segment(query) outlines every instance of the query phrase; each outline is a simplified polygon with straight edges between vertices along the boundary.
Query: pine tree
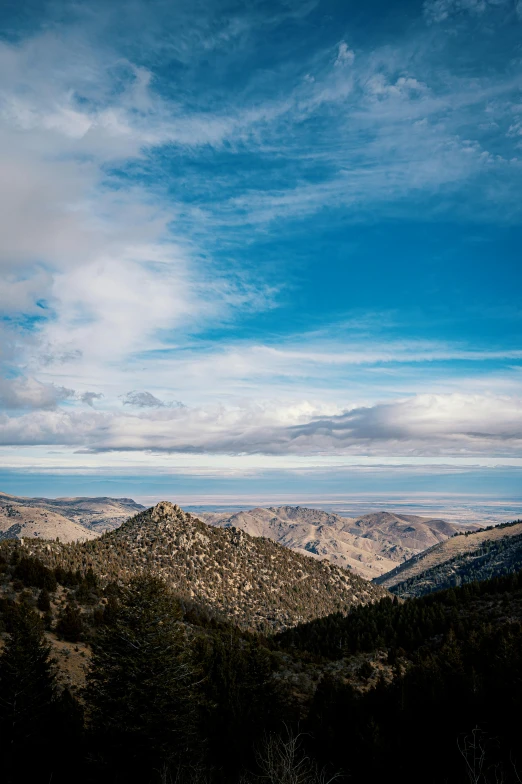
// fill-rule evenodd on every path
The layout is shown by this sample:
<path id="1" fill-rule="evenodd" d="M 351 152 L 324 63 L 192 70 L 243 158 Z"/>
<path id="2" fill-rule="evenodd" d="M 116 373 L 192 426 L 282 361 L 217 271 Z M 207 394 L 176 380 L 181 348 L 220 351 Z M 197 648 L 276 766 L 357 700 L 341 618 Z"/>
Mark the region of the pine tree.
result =
<path id="1" fill-rule="evenodd" d="M 250 640 L 231 628 L 221 633 L 216 632 L 208 639 L 202 641 L 201 661 L 205 676 L 204 686 L 207 702 L 203 717 L 210 755 L 215 765 L 233 780 L 238 768 L 251 766 L 254 761 L 252 756 L 255 743 L 268 732 L 280 728 L 283 721 L 291 721 L 294 717 L 290 696 L 273 676 L 277 664 L 271 652 L 254 636 Z"/>
<path id="2" fill-rule="evenodd" d="M 10 620 L 10 633 L 0 659 L 0 741 L 2 752 L 2 766 L 6 782 L 29 780 L 31 766 L 38 759 L 39 776 L 47 769 L 52 769 L 47 742 L 57 703 L 57 694 L 55 678 L 50 657 L 50 648 L 44 638 L 42 625 L 38 614 L 28 606 L 18 606 L 13 611 Z M 33 750 L 27 756 L 27 748 Z"/>
<path id="3" fill-rule="evenodd" d="M 114 779 L 149 781 L 153 771 L 178 768 L 183 759 L 194 762 L 192 743 L 195 707 L 192 686 L 195 679 L 187 652 L 187 645 L 179 619 L 181 615 L 179 605 L 161 580 L 153 577 L 140 577 L 134 579 L 123 589 L 110 626 L 101 627 L 93 644 L 92 665 L 88 677 L 85 695 L 96 746 L 103 749 L 104 760 L 114 771 Z"/>
<path id="4" fill-rule="evenodd" d="M 56 626 L 56 633 L 63 639 L 70 642 L 77 642 L 82 639 L 85 630 L 81 612 L 77 605 L 67 604 L 61 613 Z"/>
<path id="5" fill-rule="evenodd" d="M 51 609 L 50 595 L 48 590 L 46 588 L 42 588 L 37 601 L 37 605 L 38 609 L 44 612 L 48 613 Z"/>

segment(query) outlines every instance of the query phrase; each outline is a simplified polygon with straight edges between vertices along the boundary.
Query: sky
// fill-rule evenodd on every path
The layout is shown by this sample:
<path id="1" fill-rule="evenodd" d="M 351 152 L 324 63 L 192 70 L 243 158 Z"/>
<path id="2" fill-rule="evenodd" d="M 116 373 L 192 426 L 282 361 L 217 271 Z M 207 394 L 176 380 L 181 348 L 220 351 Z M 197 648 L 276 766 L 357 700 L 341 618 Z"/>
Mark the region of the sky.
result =
<path id="1" fill-rule="evenodd" d="M 93 494 L 103 487 L 129 496 L 180 493 L 274 496 L 283 494 L 428 492 L 522 496 L 522 0 L 342 0 L 86 0 L 82 2 L 7 0 L 0 11 L 0 490 L 25 494 Z"/>

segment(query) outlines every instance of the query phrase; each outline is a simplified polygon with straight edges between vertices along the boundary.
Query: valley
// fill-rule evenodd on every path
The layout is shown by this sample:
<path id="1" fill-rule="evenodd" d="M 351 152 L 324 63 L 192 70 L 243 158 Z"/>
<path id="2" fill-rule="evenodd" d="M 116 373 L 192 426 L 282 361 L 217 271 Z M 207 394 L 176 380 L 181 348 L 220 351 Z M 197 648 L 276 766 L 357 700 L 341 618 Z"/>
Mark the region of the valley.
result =
<path id="1" fill-rule="evenodd" d="M 92 537 L 68 542 L 6 532 L 0 542 L 0 685 L 11 670 L 26 678 L 25 657 L 53 657 L 53 669 L 35 670 L 34 687 L 39 700 L 46 677 L 53 684 L 48 703 L 37 714 L 39 760 L 63 783 L 73 765 L 82 781 L 117 781 L 121 770 L 129 782 L 142 778 L 163 759 L 170 767 L 186 765 L 174 738 L 197 745 L 191 753 L 201 772 L 184 772 L 188 784 L 254 783 L 267 770 L 262 759 L 271 759 L 271 784 L 283 783 L 277 760 L 286 759 L 292 773 L 301 770 L 300 784 L 322 784 L 321 764 L 347 782 L 382 781 L 391 747 L 401 753 L 397 766 L 405 784 L 415 784 L 423 753 L 421 740 L 427 728 L 438 747 L 437 760 L 425 780 L 435 784 L 451 769 L 450 784 L 460 784 L 466 763 L 455 750 L 454 736 L 473 730 L 474 705 L 496 717 L 492 726 L 504 745 L 490 763 L 508 784 L 517 735 L 500 710 L 510 695 L 518 700 L 519 642 L 522 619 L 522 522 L 463 534 L 443 520 L 380 512 L 350 519 L 319 510 L 297 507 L 274 507 L 200 519 L 170 502 L 161 502 L 102 534 L 62 517 Z M 334 539 L 362 552 L 403 558 L 424 544 L 435 543 L 372 582 L 333 561 L 325 552 L 310 552 L 305 543 L 334 550 Z M 469 584 L 458 587 L 459 559 L 486 557 L 489 582 L 467 564 Z M 39 503 L 16 505 L 31 512 L 42 527 L 65 524 Z M 58 759 L 48 738 L 47 725 L 69 740 Z M 108 499 L 93 499 L 90 514 L 96 514 Z M 98 734 L 79 717 L 87 710 Z M 502 661 L 488 655 L 491 648 L 502 650 Z M 89 514 L 87 500 L 81 499 L 83 519 Z M 0 691 L 0 723 L 5 703 Z"/>

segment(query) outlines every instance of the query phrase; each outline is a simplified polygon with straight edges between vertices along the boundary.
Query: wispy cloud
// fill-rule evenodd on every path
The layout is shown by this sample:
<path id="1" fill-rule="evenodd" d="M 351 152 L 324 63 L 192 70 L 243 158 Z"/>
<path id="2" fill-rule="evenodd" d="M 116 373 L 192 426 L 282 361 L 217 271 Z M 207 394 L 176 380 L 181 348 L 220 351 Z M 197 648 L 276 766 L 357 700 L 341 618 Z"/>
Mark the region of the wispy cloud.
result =
<path id="1" fill-rule="evenodd" d="M 143 390 L 153 382 L 153 397 L 160 401 L 184 400 L 203 405 L 218 398 L 227 406 L 241 400 L 279 399 L 283 401 L 297 398 L 322 400 L 340 411 L 349 399 L 353 405 L 365 403 L 372 399 L 403 394 L 410 395 L 430 387 L 435 391 L 464 391 L 469 387 L 510 394 L 517 389 L 520 380 L 516 369 L 522 359 L 522 351 L 515 349 L 471 349 L 464 346 L 431 341 L 407 340 L 386 341 L 366 338 L 357 340 L 338 325 L 338 341 L 328 341 L 306 333 L 287 341 L 271 345 L 243 342 L 226 343 L 161 345 L 157 348 L 106 366 L 104 372 L 104 408 L 112 408 L 120 400 L 145 401 L 142 391 L 128 392 L 129 385 L 133 383 Z M 69 362 L 39 368 L 39 373 L 49 383 L 65 375 L 76 389 L 90 388 L 95 360 L 74 356 Z"/>
<path id="2" fill-rule="evenodd" d="M 424 12 L 429 22 L 439 23 L 445 21 L 449 18 L 461 14 L 468 14 L 477 16 L 481 16 L 489 10 L 499 10 L 510 15 L 517 10 L 517 4 L 513 4 L 508 0 L 427 0 L 424 4 Z"/>
<path id="3" fill-rule="evenodd" d="M 288 237 L 317 219 L 317 237 L 330 216 L 341 215 L 343 227 L 406 216 L 409 221 L 479 221 L 511 225 L 520 219 L 520 59 L 492 60 L 492 68 L 471 67 L 453 53 L 458 29 L 449 36 L 446 21 L 490 19 L 498 12 L 518 25 L 512 4 L 487 0 L 429 0 L 400 40 L 370 47 L 348 24 L 321 39 L 287 33 L 317 28 L 318 3 L 285 2 L 268 9 L 265 3 L 176 4 L 176 34 L 163 35 L 160 10 L 150 15 L 142 3 L 133 4 L 120 31 L 113 9 L 72 8 L 66 19 L 0 43 L 0 160 L 1 306 L 3 313 L 1 359 L 6 379 L 0 387 L 2 444 L 61 444 L 94 450 L 157 450 L 283 454 L 338 453 L 473 454 L 518 453 L 520 409 L 517 370 L 522 352 L 514 341 L 425 340 L 414 332 L 383 340 L 384 326 L 363 314 L 364 335 L 351 314 L 323 312 L 320 328 L 305 327 L 306 305 L 297 326 L 267 316 L 284 304 L 285 264 L 296 263 Z M 269 32 L 273 45 L 267 58 L 263 36 Z M 382 269 L 390 273 L 385 249 Z M 271 253 L 258 254 L 264 243 Z"/>

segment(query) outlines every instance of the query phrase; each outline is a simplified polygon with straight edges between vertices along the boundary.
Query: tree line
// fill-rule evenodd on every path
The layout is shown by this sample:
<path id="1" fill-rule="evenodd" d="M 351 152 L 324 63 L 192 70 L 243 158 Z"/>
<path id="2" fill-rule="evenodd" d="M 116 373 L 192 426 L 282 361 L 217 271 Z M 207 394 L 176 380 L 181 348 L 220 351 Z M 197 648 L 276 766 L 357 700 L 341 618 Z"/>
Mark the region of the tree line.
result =
<path id="1" fill-rule="evenodd" d="M 278 634 L 274 638 L 278 645 L 289 650 L 304 652 L 334 660 L 364 651 L 386 649 L 393 654 L 400 648 L 411 653 L 435 636 L 445 634 L 452 630 L 462 638 L 479 626 L 491 624 L 495 611 L 489 606 L 484 614 L 484 603 L 480 600 L 489 597 L 512 596 L 522 590 L 522 571 L 478 581 L 474 581 L 459 587 L 451 588 L 419 597 L 401 600 L 396 597 L 386 597 L 372 604 L 355 606 L 348 614 L 336 613 L 301 624 Z"/>
<path id="2" fill-rule="evenodd" d="M 214 784 L 318 784 L 333 779 L 362 784 L 392 780 L 415 783 L 520 782 L 522 759 L 518 759 L 522 700 L 522 572 L 403 602 L 391 598 L 292 629 L 272 639 L 243 631 L 195 606 L 184 605 L 159 578 L 144 574 L 123 585 L 110 584 L 102 588 L 94 571 L 58 572 L 19 554 L 0 566 L 9 580 L 0 608 L 4 642 L 0 658 L 0 746 L 3 779 L 6 783 L 95 782 L 154 784 L 208 782 Z M 383 649 L 394 671 L 392 679 L 379 676 L 378 660 L 367 664 L 374 677 L 370 688 L 356 689 L 329 669 L 305 706 L 285 670 L 289 657 L 304 657 L 312 668 L 314 661 L 332 661 Z M 91 652 L 85 687 L 74 695 L 59 679 L 45 627 L 56 595 L 67 583 L 69 600 L 53 622 L 53 631 L 67 641 L 78 635 L 88 641 Z M 84 627 L 77 627 L 67 613 L 79 616 Z"/>
<path id="3" fill-rule="evenodd" d="M 61 685 L 45 632 L 45 617 L 22 591 L 18 601 L 3 600 L 1 610 L 6 642 L 0 657 L 0 747 L 4 782 L 70 782 L 127 782 L 199 781 L 211 773 L 215 781 L 232 781 L 254 764 L 255 741 L 292 718 L 280 684 L 272 677 L 276 667 L 275 655 L 258 637 L 189 610 L 188 617 L 207 623 L 201 627 L 187 622 L 182 605 L 161 580 L 151 575 L 136 578 L 118 589 L 111 586 L 104 612 L 89 633 L 91 656 L 85 688 L 75 695 Z M 64 639 L 76 640 L 76 629 L 63 628 L 63 614 L 58 620 L 55 632 Z M 16 573 L 34 582 L 34 575 L 25 564 Z"/>

